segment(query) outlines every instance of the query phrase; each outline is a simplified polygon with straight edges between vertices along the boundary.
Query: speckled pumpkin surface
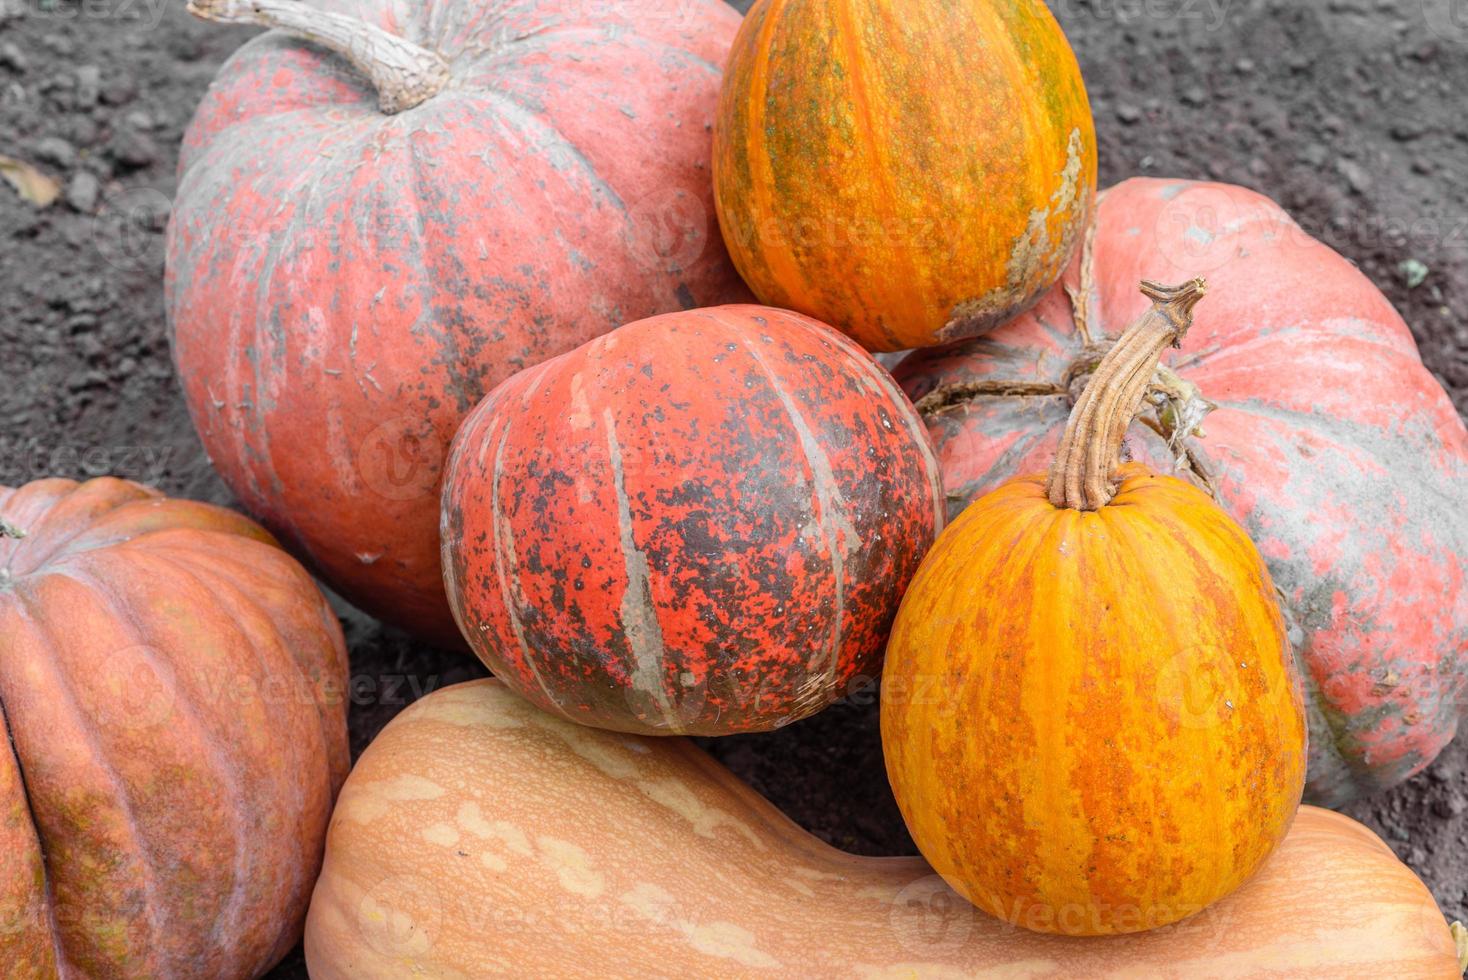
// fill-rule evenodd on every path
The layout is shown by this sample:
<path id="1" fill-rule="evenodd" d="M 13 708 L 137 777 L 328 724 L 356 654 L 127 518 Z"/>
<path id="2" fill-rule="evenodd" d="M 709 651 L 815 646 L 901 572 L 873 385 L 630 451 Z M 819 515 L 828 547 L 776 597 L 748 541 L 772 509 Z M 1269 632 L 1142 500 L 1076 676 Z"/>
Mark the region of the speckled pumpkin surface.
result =
<path id="1" fill-rule="evenodd" d="M 449 598 L 465 636 L 498 677 L 543 708 L 585 723 L 624 731 L 709 734 L 768 730 L 816 712 L 844 694 L 852 677 L 874 673 L 903 589 L 940 526 L 943 507 L 935 463 L 916 414 L 884 370 L 848 338 L 806 317 L 762 307 L 735 306 L 666 315 L 631 324 L 504 382 L 470 415 L 455 442 L 445 487 L 442 537 Z"/>
<path id="2" fill-rule="evenodd" d="M 310 0 L 315 9 L 351 14 L 443 56 L 449 85 L 417 107 L 386 116 L 372 87 L 342 58 L 274 31 L 248 42 L 224 65 L 185 136 L 168 245 L 167 308 L 177 365 L 194 423 L 212 460 L 243 504 L 337 590 L 367 611 L 441 643 L 460 644 L 443 596 L 436 539 L 438 490 L 447 446 L 464 414 L 511 373 L 624 323 L 661 312 L 748 298 L 721 245 L 713 210 L 708 157 L 721 68 L 740 17 L 719 0 L 514 0 L 494 3 Z"/>
<path id="3" fill-rule="evenodd" d="M 910 356 L 895 371 L 909 394 L 919 399 L 941 386 L 961 386 L 947 405 L 926 414 L 954 511 L 1017 474 L 1043 470 L 1053 454 L 1069 408 L 1068 388 L 1089 339 L 1078 329 L 1065 287 L 1085 295 L 1091 341 L 1116 335 L 1146 302 L 1135 290 L 1137 279 L 1207 275 L 1210 291 L 1181 350 L 1166 360 L 1219 407 L 1202 423 L 1207 437 L 1187 441 L 1200 464 L 1210 471 L 1222 504 L 1257 544 L 1279 589 L 1306 687 L 1310 732 L 1308 800 L 1333 804 L 1397 783 L 1428 764 L 1457 732 L 1468 676 L 1468 509 L 1468 434 L 1441 387 L 1423 367 L 1407 328 L 1385 297 L 1346 260 L 1306 234 L 1273 201 L 1237 186 L 1135 178 L 1102 193 L 1094 245 L 1094 281 L 1083 289 L 1079 256 L 1063 281 L 1032 312 L 979 340 Z M 1169 471 L 1173 457 L 1152 430 L 1137 423 L 1128 440 L 1136 457 Z"/>
<path id="4" fill-rule="evenodd" d="M 1096 180 L 1096 145 L 1090 108 L 1075 57 L 1046 6 L 1037 0 L 973 1 L 898 4 L 886 0 L 762 0 L 751 9 L 730 55 L 715 134 L 714 179 L 720 224 L 735 264 L 763 302 L 804 312 L 845 331 L 872 350 L 902 350 L 980 334 L 1032 303 L 1063 272 L 1091 209 Z"/>
<path id="5" fill-rule="evenodd" d="M 337 620 L 308 575 L 257 524 L 222 508 L 167 498 L 123 480 L 101 479 L 81 484 L 52 479 L 0 491 L 0 518 L 26 536 L 0 536 L 0 711 L 8 740 L 0 740 L 0 959 L 6 978 L 156 977 L 243 980 L 265 973 L 297 942 L 320 858 L 332 801 L 348 769 L 345 690 L 348 661 Z"/>

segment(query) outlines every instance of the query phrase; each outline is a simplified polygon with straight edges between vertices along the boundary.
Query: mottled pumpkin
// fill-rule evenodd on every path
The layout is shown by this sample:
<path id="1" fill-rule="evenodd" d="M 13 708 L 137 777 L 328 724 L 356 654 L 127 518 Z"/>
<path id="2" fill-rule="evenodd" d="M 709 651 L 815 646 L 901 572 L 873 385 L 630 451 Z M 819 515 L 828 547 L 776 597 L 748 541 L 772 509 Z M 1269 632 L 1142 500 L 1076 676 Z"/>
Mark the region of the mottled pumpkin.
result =
<path id="1" fill-rule="evenodd" d="M 1027 933 L 978 912 L 958 897 L 919 858 L 858 856 L 839 851 L 800 828 L 686 740 L 627 737 L 578 726 L 534 709 L 491 678 L 437 691 L 400 713 L 366 750 L 341 794 L 306 929 L 306 960 L 313 980 L 481 977 L 499 971 L 525 976 L 787 977 L 1002 978 L 1412 978 L 1450 980 L 1459 977 L 1453 936 L 1427 888 L 1370 830 L 1338 813 L 1305 807 L 1276 855 L 1238 892 L 1182 926 L 1126 938 L 1072 939 Z"/>
<path id="2" fill-rule="evenodd" d="M 246 508 L 343 595 L 365 610 L 440 643 L 460 644 L 442 591 L 436 538 L 438 493 L 447 445 L 467 411 L 506 376 L 628 321 L 672 310 L 749 298 L 724 252 L 713 215 L 709 157 L 720 70 L 740 17 L 720 0 L 530 0 L 512 3 L 439 0 L 404 5 L 390 0 L 195 0 L 192 10 L 211 19 L 280 26 L 242 46 L 221 69 L 185 135 L 167 252 L 166 305 L 176 362 L 192 417 L 212 461 Z"/>
<path id="3" fill-rule="evenodd" d="M 165 498 L 136 484 L 105 478 L 78 484 L 58 478 L 0 490 L 0 787 L 0 960 L 7 978 L 97 977 L 244 980 L 264 974 L 297 942 L 320 859 L 332 800 L 348 769 L 345 697 L 347 658 L 338 622 L 308 574 L 257 525 L 221 507 Z"/>
<path id="4" fill-rule="evenodd" d="M 1199 280 L 1172 291 L 1146 287 L 1154 303 L 1102 361 L 1074 409 L 1050 474 L 1016 479 L 973 502 L 940 537 L 913 580 L 893 628 L 882 682 L 881 735 L 892 789 L 914 840 L 930 863 L 960 894 L 995 916 L 1030 930 L 1071 935 L 1101 935 L 1154 929 L 1195 913 L 1238 888 L 1283 839 L 1299 804 L 1304 781 L 1306 728 L 1301 689 L 1268 572 L 1245 532 L 1199 488 L 1136 463 L 1118 465 L 1122 438 L 1164 348 L 1185 332 L 1203 285 Z"/>
<path id="5" fill-rule="evenodd" d="M 1028 0 L 896 4 L 883 0 L 822 3 L 799 0 L 760 0 L 750 11 L 730 54 L 715 133 L 714 176 L 719 220 L 734 263 L 763 302 L 807 313 L 848 333 L 871 350 L 894 351 L 978 335 L 1033 303 L 1063 272 L 1091 210 L 1096 178 L 1096 148 L 1091 114 L 1079 68 L 1062 32 L 1042 1 Z"/>
<path id="6" fill-rule="evenodd" d="M 631 732 L 717 735 L 771 729 L 809 715 L 846 694 L 851 679 L 875 670 L 901 593 L 941 524 L 943 501 L 934 461 L 913 408 L 871 356 L 834 330 L 797 314 L 757 306 L 733 306 L 665 315 L 629 325 L 509 379 L 471 413 L 455 441 L 445 485 L 442 535 L 445 575 L 451 606 L 473 648 L 498 677 L 542 708 L 582 723 Z"/>
<path id="7" fill-rule="evenodd" d="M 1307 799 L 1332 806 L 1395 784 L 1425 767 L 1454 736 L 1468 699 L 1468 507 L 1468 433 L 1442 388 L 1423 366 L 1408 328 L 1386 299 L 1351 263 L 1305 233 L 1274 202 L 1243 187 L 1137 178 L 1103 192 L 1089 264 L 1078 258 L 1062 283 L 1031 312 L 980 340 L 911 355 L 895 371 L 901 383 L 922 405 L 941 462 L 953 512 L 1017 474 L 1043 469 L 1053 454 L 1075 392 L 1106 343 L 1144 307 L 1134 287 L 1138 278 L 1206 273 L 1213 291 L 1170 365 L 1217 406 L 1202 425 L 1206 436 L 1168 448 L 1151 426 L 1135 424 L 1128 439 L 1133 455 L 1169 472 L 1180 454 L 1183 474 L 1213 486 L 1219 500 L 1258 545 L 1277 584 L 1306 687 L 1311 736 Z"/>

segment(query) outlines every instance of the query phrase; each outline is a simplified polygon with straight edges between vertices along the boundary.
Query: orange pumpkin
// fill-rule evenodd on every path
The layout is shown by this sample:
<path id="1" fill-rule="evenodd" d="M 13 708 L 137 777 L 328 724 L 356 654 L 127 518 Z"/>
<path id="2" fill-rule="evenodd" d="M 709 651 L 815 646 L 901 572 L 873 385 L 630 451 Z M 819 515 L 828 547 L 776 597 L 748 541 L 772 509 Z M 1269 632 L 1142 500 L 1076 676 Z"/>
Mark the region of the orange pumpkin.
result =
<path id="1" fill-rule="evenodd" d="M 1077 402 L 1050 475 L 1016 479 L 970 505 L 936 542 L 904 598 L 887 652 L 880 719 L 889 776 L 907 825 L 923 854 L 958 891 L 995 916 L 1037 931 L 1089 935 L 1139 931 L 1180 920 L 1240 887 L 1288 831 L 1303 790 L 1306 733 L 1301 690 L 1268 571 L 1243 530 L 1201 490 L 1186 482 L 1119 461 L 1121 442 L 1165 348 L 1184 334 L 1205 285 L 1197 279 L 1174 290 L 1143 284 L 1154 304 L 1108 352 Z"/>
<path id="2" fill-rule="evenodd" d="M 223 508 L 164 497 L 125 480 L 99 479 L 80 484 L 58 478 L 0 490 L 0 855 L 0 965 L 10 978 L 94 977 L 241 980 L 265 974 L 299 938 L 334 796 L 348 769 L 345 650 L 338 621 L 307 573 L 256 524 Z"/>
<path id="3" fill-rule="evenodd" d="M 802 830 L 685 739 L 630 736 L 587 728 L 540 711 L 491 678 L 439 690 L 395 717 L 361 757 L 333 815 L 325 862 L 311 905 L 305 945 L 312 980 L 395 980 L 403 977 L 568 976 L 957 978 L 964 977 L 1457 978 L 1454 938 L 1427 889 L 1370 830 L 1337 813 L 1305 807 L 1275 857 L 1239 892 L 1186 923 L 1129 938 L 1069 939 L 1020 931 L 982 914 L 953 893 L 920 858 L 863 857 L 842 853 Z"/>
<path id="4" fill-rule="evenodd" d="M 1073 52 L 1045 4 L 1035 0 L 895 4 L 866 2 L 817 3 L 759 0 L 741 26 L 728 62 L 715 130 L 713 167 L 716 206 L 727 246 L 740 273 L 764 303 L 803 312 L 842 329 L 872 350 L 901 350 L 978 335 L 1032 304 L 1062 273 L 1090 214 L 1096 184 L 1096 144 L 1088 100 Z"/>

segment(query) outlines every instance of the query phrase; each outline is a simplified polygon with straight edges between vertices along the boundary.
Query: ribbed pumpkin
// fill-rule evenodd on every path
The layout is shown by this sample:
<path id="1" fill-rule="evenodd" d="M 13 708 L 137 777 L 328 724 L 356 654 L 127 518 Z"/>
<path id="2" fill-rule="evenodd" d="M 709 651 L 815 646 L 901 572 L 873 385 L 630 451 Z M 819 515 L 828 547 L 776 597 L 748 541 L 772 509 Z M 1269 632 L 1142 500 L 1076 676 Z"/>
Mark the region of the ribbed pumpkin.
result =
<path id="1" fill-rule="evenodd" d="M 763 307 L 735 306 L 670 314 L 631 324 L 505 381 L 471 413 L 455 441 L 445 485 L 442 537 L 449 603 L 473 648 L 498 677 L 542 708 L 579 722 L 623 731 L 714 735 L 771 729 L 812 714 L 846 693 L 849 680 L 876 667 L 902 592 L 941 524 L 943 501 L 932 456 L 915 413 L 882 367 L 840 333 L 800 315 Z"/>
<path id="2" fill-rule="evenodd" d="M 1453 938 L 1429 891 L 1372 832 L 1340 814 L 1304 807 L 1276 855 L 1236 894 L 1178 927 L 1127 938 L 1071 939 L 1020 931 L 971 908 L 916 858 L 863 857 L 842 853 L 796 826 L 696 747 L 678 739 L 641 739 L 579 727 L 534 709 L 491 678 L 437 691 L 397 716 L 365 752 L 340 796 L 306 930 L 306 958 L 313 980 L 398 980 L 403 977 L 566 976 L 750 977 L 1037 978 L 1459 978 Z"/>
<path id="3" fill-rule="evenodd" d="M 748 298 L 716 233 L 709 173 L 710 134 L 723 62 L 740 18 L 720 0 L 539 0 L 511 3 L 434 0 L 406 5 L 386 0 L 196 0 L 191 9 L 209 19 L 280 27 L 245 44 L 223 67 L 186 133 L 168 245 L 166 305 L 176 361 L 193 419 L 210 457 L 243 504 L 344 596 L 368 611 L 441 643 L 461 644 L 443 596 L 436 539 L 438 490 L 447 446 L 467 410 L 510 374 L 628 321 L 667 311 Z"/>
<path id="4" fill-rule="evenodd" d="M 297 942 L 321 855 L 330 807 L 349 765 L 345 716 L 346 654 L 337 620 L 308 575 L 259 526 L 225 509 L 165 497 L 132 483 L 104 478 L 82 484 L 56 479 L 0 490 L 0 791 L 0 959 L 8 978 L 99 977 L 228 980 L 261 976 Z"/>
<path id="5" fill-rule="evenodd" d="M 947 882 L 989 914 L 1036 931 L 1082 936 L 1132 932 L 1174 923 L 1237 889 L 1284 837 L 1299 803 L 1304 781 L 1306 732 L 1301 691 L 1268 572 L 1245 532 L 1196 486 L 1119 458 L 1123 436 L 1154 373 L 1160 352 L 1186 332 L 1204 284 L 1199 279 L 1172 290 L 1144 284 L 1153 305 L 1102 360 L 1076 405 L 1049 475 L 1015 479 L 972 503 L 936 542 L 902 603 L 889 646 L 882 687 L 882 740 L 894 794 L 916 844 Z"/>
<path id="6" fill-rule="evenodd" d="M 1055 451 L 1072 399 L 1102 349 L 1146 305 L 1134 288 L 1139 277 L 1206 271 L 1213 290 L 1171 367 L 1218 405 L 1204 423 L 1205 439 L 1181 439 L 1170 449 L 1148 425 L 1134 424 L 1128 441 L 1136 457 L 1168 469 L 1178 455 L 1213 485 L 1222 504 L 1257 543 L 1277 584 L 1306 687 L 1311 743 L 1306 799 L 1331 806 L 1394 784 L 1425 767 L 1454 736 L 1468 699 L 1468 507 L 1468 433 L 1439 384 L 1423 366 L 1406 325 L 1381 293 L 1349 262 L 1301 230 L 1274 202 L 1242 187 L 1136 178 L 1103 193 L 1089 263 L 1080 260 L 1033 312 L 977 341 L 908 356 L 895 373 L 923 409 L 940 458 L 953 512 L 1017 474 L 1043 469 Z"/>
<path id="7" fill-rule="evenodd" d="M 982 333 L 1033 303 L 1063 272 L 1091 210 L 1096 180 L 1096 145 L 1088 101 L 1075 57 L 1044 3 L 1034 0 L 894 4 L 869 0 L 829 3 L 759 0 L 741 28 L 729 59 L 715 133 L 714 176 L 719 220 L 734 263 L 763 302 L 812 315 L 843 330 L 874 351 L 922 347 Z"/>

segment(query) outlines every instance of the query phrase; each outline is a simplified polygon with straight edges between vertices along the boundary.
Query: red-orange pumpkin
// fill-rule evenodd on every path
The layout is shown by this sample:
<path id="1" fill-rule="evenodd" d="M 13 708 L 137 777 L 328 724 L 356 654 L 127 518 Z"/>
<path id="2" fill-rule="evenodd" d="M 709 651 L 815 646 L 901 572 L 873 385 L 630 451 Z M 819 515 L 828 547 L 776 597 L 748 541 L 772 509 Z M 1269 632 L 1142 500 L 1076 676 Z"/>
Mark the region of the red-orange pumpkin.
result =
<path id="1" fill-rule="evenodd" d="M 542 0 L 512 4 L 437 0 L 406 5 L 386 0 L 196 0 L 192 9 L 208 18 L 283 26 L 244 45 L 221 70 L 185 136 L 168 248 L 167 307 L 176 361 L 194 422 L 213 462 L 244 505 L 338 591 L 364 609 L 442 643 L 460 643 L 443 596 L 436 540 L 438 489 L 445 448 L 466 412 L 506 376 L 623 323 L 658 313 L 748 297 L 722 247 L 713 217 L 708 159 L 720 71 L 739 16 L 719 0 L 641 0 L 637 3 Z"/>
<path id="2" fill-rule="evenodd" d="M 511 687 L 546 710 L 582 723 L 638 733 L 715 735 L 768 730 L 814 713 L 845 694 L 852 677 L 875 670 L 902 592 L 941 524 L 943 502 L 934 461 L 912 407 L 873 358 L 845 336 L 804 316 L 764 307 L 734 306 L 669 314 L 632 324 L 510 378 L 471 413 L 456 439 L 445 485 L 442 537 L 450 603 L 475 652 Z"/>
<path id="3" fill-rule="evenodd" d="M 263 975 L 297 941 L 321 854 L 330 807 L 349 766 L 345 714 L 346 654 L 337 620 L 310 578 L 257 524 L 224 509 L 162 496 L 129 482 L 102 478 L 82 484 L 50 479 L 0 491 L 0 699 L 4 734 L 0 747 L 0 962 L 6 977 L 247 978 Z"/>

